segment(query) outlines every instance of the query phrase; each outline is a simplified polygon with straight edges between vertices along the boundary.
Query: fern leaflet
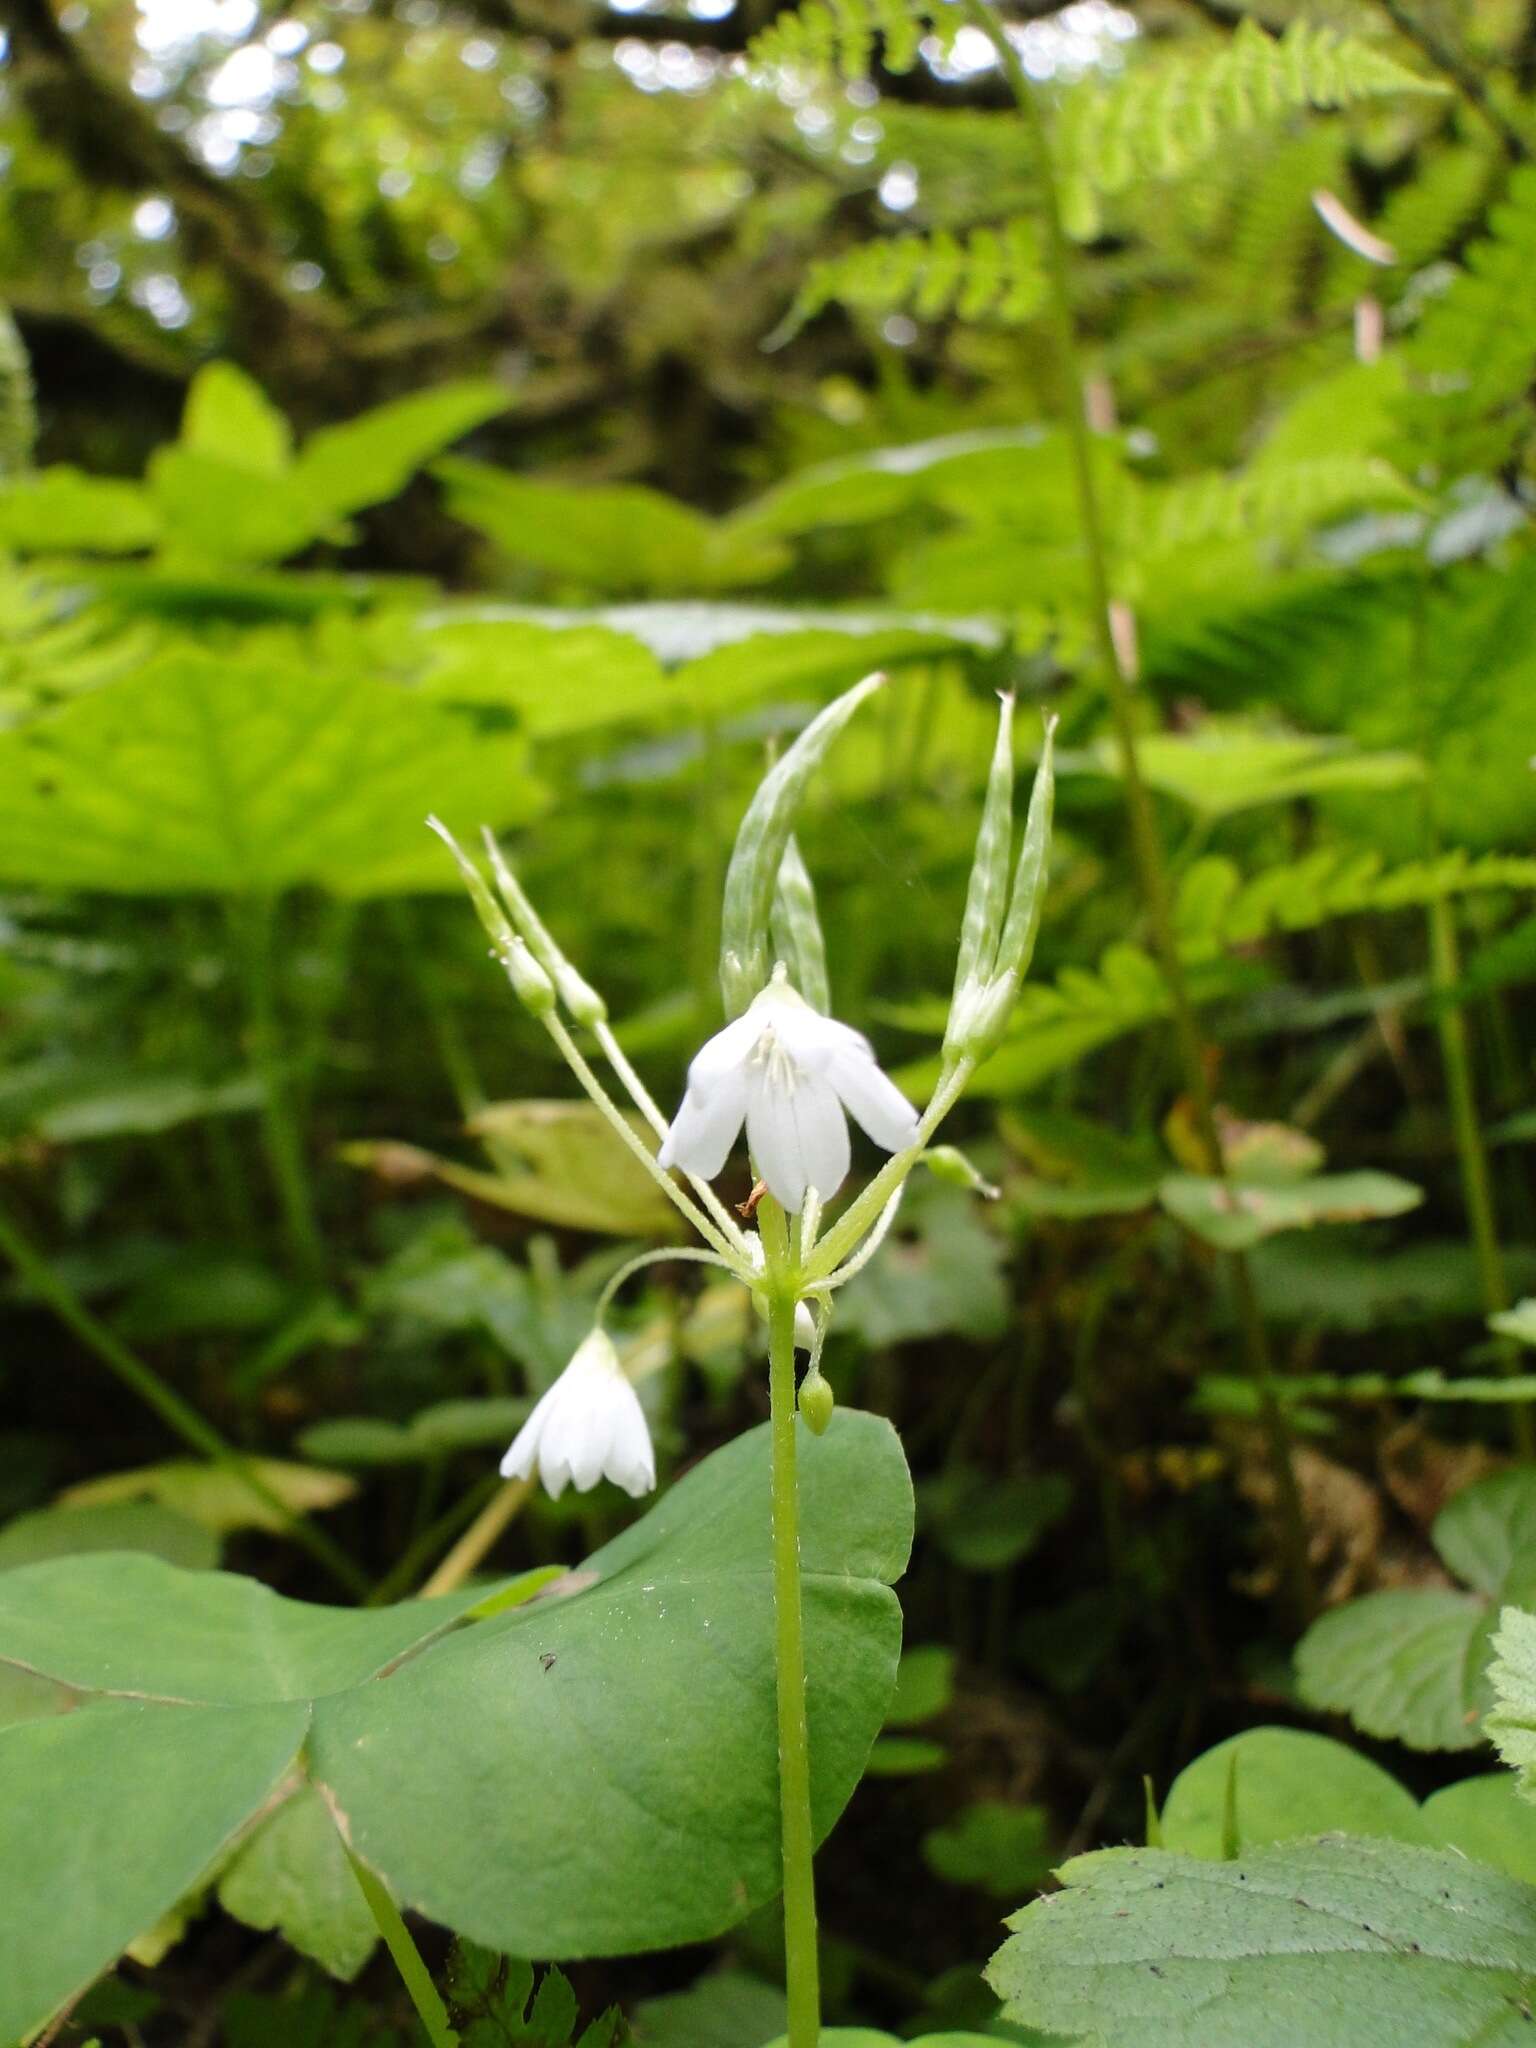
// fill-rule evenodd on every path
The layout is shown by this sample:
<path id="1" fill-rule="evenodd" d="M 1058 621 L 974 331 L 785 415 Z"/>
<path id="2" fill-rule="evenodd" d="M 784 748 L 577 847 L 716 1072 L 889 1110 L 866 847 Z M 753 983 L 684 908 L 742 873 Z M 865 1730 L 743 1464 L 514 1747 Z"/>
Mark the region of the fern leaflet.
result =
<path id="1" fill-rule="evenodd" d="M 1275 39 L 1245 18 L 1231 38 L 1212 52 L 1147 61 L 1113 84 L 1084 82 L 1069 95 L 1057 127 L 1057 154 L 1065 185 L 1069 220 L 1080 235 L 1097 231 L 1096 193 L 1120 192 L 1142 178 L 1179 175 L 1214 152 L 1226 139 L 1252 130 L 1288 111 L 1308 107 L 1329 109 L 1381 94 L 1444 92 L 1443 86 L 1420 77 L 1365 41 L 1299 21 Z"/>
<path id="2" fill-rule="evenodd" d="M 1344 915 L 1419 907 L 1457 895 L 1485 890 L 1536 890 L 1536 858 L 1494 855 L 1474 859 L 1461 850 L 1387 869 L 1379 852 L 1329 848 L 1243 883 L 1236 865 L 1217 855 L 1196 862 L 1184 879 L 1176 911 L 1181 950 L 1192 962 L 1213 958 L 1225 948 L 1253 943 L 1273 931 L 1294 932 L 1310 929 Z"/>
<path id="3" fill-rule="evenodd" d="M 868 76 L 878 43 L 883 66 L 894 74 L 910 71 L 917 63 L 921 41 L 932 25 L 927 10 L 912 0 L 805 0 L 802 6 L 781 15 L 749 42 L 746 58 L 749 71 L 799 70 L 836 73 L 850 81 Z"/>
<path id="4" fill-rule="evenodd" d="M 1529 391 L 1536 368 L 1536 166 L 1524 166 L 1512 176 L 1504 202 L 1492 211 L 1488 236 L 1474 243 L 1443 296 L 1428 307 L 1405 352 L 1414 388 L 1401 411 L 1404 450 L 1416 462 L 1429 465 L 1440 479 L 1501 466 L 1530 428 Z"/>
<path id="5" fill-rule="evenodd" d="M 950 312 L 964 320 L 1018 324 L 1032 317 L 1044 299 L 1046 284 L 1036 231 L 1031 221 L 1016 220 L 998 229 L 982 227 L 962 239 L 947 231 L 879 240 L 813 264 L 789 315 L 766 345 L 779 345 L 834 300 L 863 312 L 888 312 L 904 307 L 923 319 L 936 319 Z"/>

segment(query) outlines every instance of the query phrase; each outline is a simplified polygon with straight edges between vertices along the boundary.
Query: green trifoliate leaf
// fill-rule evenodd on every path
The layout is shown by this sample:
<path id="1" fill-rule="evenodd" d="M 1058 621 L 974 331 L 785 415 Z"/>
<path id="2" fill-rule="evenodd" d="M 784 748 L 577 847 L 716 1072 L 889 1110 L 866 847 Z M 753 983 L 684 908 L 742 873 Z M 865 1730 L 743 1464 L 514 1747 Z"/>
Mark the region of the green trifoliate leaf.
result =
<path id="1" fill-rule="evenodd" d="M 771 916 L 772 941 L 775 954 L 787 964 L 794 987 L 814 1009 L 830 1015 L 831 1005 L 825 950 L 813 885 L 794 836 L 790 837 L 780 864 Z"/>
<path id="2" fill-rule="evenodd" d="M 722 922 L 720 977 L 726 1011 L 731 1017 L 742 1013 L 766 984 L 771 967 L 770 917 L 774 894 L 795 815 L 808 784 L 831 743 L 861 703 L 884 681 L 883 676 L 870 675 L 823 709 L 763 778 L 742 822 L 726 876 Z"/>

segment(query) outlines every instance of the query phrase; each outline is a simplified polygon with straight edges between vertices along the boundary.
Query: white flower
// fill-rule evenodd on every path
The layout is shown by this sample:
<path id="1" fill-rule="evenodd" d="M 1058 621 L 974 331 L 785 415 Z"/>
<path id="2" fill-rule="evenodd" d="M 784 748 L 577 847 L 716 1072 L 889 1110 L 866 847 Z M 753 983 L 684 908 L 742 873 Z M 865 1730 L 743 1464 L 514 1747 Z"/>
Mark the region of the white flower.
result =
<path id="1" fill-rule="evenodd" d="M 557 1498 L 569 1481 L 579 1493 L 592 1489 L 602 1477 L 609 1478 L 636 1498 L 656 1487 L 653 1447 L 641 1404 L 607 1333 L 595 1328 L 582 1342 L 557 1380 L 540 1398 L 501 1462 L 501 1475 L 507 1478 L 532 1478 L 535 1467 L 548 1493 Z"/>
<path id="2" fill-rule="evenodd" d="M 871 1047 L 858 1032 L 813 1010 L 788 983 L 781 968 L 744 1014 L 708 1041 L 690 1065 L 686 1094 L 659 1156 L 662 1166 L 677 1165 L 706 1180 L 719 1173 L 745 1120 L 750 1151 L 758 1173 L 787 1212 L 798 1213 L 810 1187 L 826 1202 L 837 1192 L 850 1168 L 850 1143 L 844 1111 L 883 1149 L 896 1153 L 917 1140 L 918 1114 L 876 1063 Z"/>

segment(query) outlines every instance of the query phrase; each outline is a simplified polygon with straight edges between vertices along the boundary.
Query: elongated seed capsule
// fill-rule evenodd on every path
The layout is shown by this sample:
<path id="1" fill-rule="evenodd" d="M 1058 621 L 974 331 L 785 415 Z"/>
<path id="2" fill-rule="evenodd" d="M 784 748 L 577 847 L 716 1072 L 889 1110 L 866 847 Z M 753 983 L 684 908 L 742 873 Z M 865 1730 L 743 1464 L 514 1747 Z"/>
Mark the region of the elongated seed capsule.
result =
<path id="1" fill-rule="evenodd" d="M 722 915 L 720 978 L 727 1015 L 741 1014 L 766 984 L 771 967 L 770 916 L 775 888 L 795 814 L 810 779 L 829 746 L 862 701 L 885 681 L 878 673 L 862 680 L 821 712 L 764 776 L 741 823 L 727 872 Z"/>
<path id="2" fill-rule="evenodd" d="M 492 941 L 497 957 L 502 959 L 514 940 L 515 934 L 505 915 L 493 896 L 481 873 L 468 858 L 446 826 L 435 816 L 428 816 L 426 824 L 445 844 L 458 866 L 480 921 Z"/>
<path id="3" fill-rule="evenodd" d="M 996 967 L 1022 981 L 1028 972 L 1041 917 L 1047 880 L 1053 821 L 1054 793 L 1053 747 L 1057 720 L 1054 714 L 1046 716 L 1042 751 L 1034 782 L 1007 917 L 998 946 Z"/>
<path id="4" fill-rule="evenodd" d="M 534 1015 L 541 1018 L 549 1015 L 555 1009 L 557 997 L 554 983 L 523 940 L 514 934 L 500 957 L 519 1001 Z"/>
<path id="5" fill-rule="evenodd" d="M 794 836 L 789 838 L 780 864 L 771 916 L 771 930 L 775 954 L 786 962 L 795 988 L 814 1009 L 829 1015 L 831 1007 L 824 938 L 821 929 L 813 885 Z"/>
<path id="6" fill-rule="evenodd" d="M 502 898 L 513 921 L 535 959 L 549 976 L 566 1008 L 577 1021 L 588 1026 L 607 1020 L 607 1003 L 570 962 L 551 935 L 512 870 L 489 827 L 482 834 Z"/>
<path id="7" fill-rule="evenodd" d="M 969 882 L 957 958 L 955 997 L 972 981 L 984 982 L 991 977 L 1006 910 L 1012 842 L 1013 786 L 1012 728 L 1014 700 L 1011 694 L 1002 696 L 997 736 Z"/>

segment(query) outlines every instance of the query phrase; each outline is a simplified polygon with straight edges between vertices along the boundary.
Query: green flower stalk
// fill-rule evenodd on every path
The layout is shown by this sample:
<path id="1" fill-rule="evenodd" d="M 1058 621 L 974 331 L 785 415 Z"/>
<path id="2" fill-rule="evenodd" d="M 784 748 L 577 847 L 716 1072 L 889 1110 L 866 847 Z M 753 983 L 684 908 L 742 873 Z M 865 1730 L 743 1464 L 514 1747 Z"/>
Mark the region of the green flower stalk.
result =
<path id="1" fill-rule="evenodd" d="M 489 833 L 485 839 L 500 900 L 438 820 L 429 821 L 454 854 L 493 950 L 524 1006 L 547 1031 L 592 1101 L 703 1239 L 705 1250 L 642 1254 L 616 1273 L 598 1306 L 597 1325 L 511 1446 L 502 1471 L 584 1491 L 606 1475 L 637 1495 L 656 1483 L 648 1427 L 617 1353 L 601 1327 L 603 1311 L 624 1279 L 662 1256 L 721 1266 L 745 1287 L 768 1324 L 772 1451 L 771 1512 L 789 2048 L 816 2048 L 820 2030 L 811 1779 L 800 1574 L 797 1415 L 815 1437 L 835 1425 L 835 1396 L 819 1362 L 839 1289 L 874 1257 L 897 1215 L 908 1175 L 927 1157 L 937 1172 L 990 1194 L 960 1154 L 928 1143 L 981 1060 L 997 1044 L 1030 961 L 1046 885 L 1052 817 L 1052 725 L 1049 721 L 1017 861 L 1013 853 L 1012 699 L 1004 699 L 971 877 L 939 1087 L 921 1115 L 881 1069 L 867 1040 L 835 1017 L 814 890 L 793 833 L 796 812 L 833 739 L 883 679 L 872 675 L 826 707 L 768 772 L 744 816 L 725 880 L 720 979 L 728 1021 L 694 1056 L 678 1115 L 666 1121 L 616 1043 L 603 999 L 565 958 Z M 745 1231 L 711 1187 L 745 1126 L 753 1172 L 756 1231 Z M 850 1118 L 890 1156 L 874 1179 L 828 1224 L 826 1213 L 851 1171 Z M 659 1142 L 653 1151 L 603 1086 L 571 1028 L 588 1031 Z M 810 1353 L 797 1397 L 795 1351 Z"/>

